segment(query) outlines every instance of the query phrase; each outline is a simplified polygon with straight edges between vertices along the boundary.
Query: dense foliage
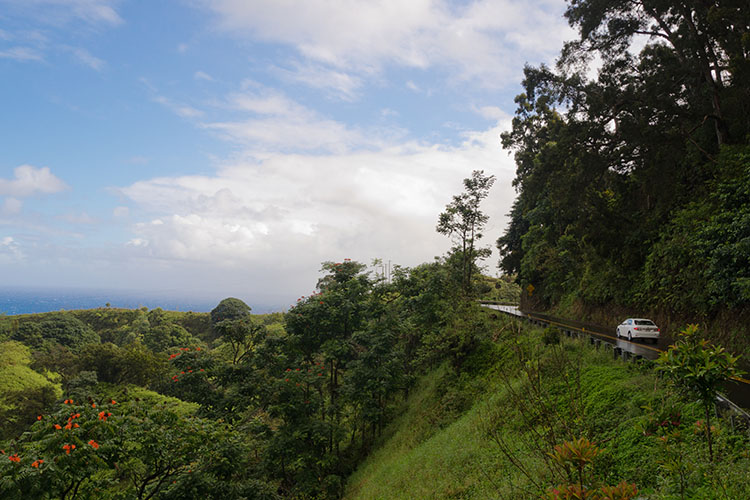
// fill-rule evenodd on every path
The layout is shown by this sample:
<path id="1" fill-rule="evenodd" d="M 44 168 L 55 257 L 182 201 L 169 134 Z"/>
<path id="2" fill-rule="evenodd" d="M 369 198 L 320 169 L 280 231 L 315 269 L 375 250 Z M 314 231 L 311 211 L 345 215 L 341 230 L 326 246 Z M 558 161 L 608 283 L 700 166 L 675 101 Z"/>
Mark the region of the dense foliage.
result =
<path id="1" fill-rule="evenodd" d="M 447 359 L 460 372 L 484 328 L 473 299 L 486 286 L 487 279 L 479 276 L 475 258 L 470 263 L 473 276 L 468 287 L 459 252 L 412 269 L 396 268 L 391 279 L 369 273 L 366 265 L 349 260 L 323 263 L 315 292 L 298 300 L 285 314 L 253 315 L 250 307 L 236 297 L 222 300 L 210 314 L 176 313 L 156 309 L 118 310 L 108 308 L 0 318 L 5 355 L 0 371 L 7 386 L 0 404 L 0 450 L 0 495 L 9 498 L 325 498 L 339 498 L 349 474 L 367 453 L 421 369 Z"/>
<path id="2" fill-rule="evenodd" d="M 517 273 L 524 288 L 532 283 L 535 293 L 526 295 L 530 307 L 546 308 L 578 301 L 591 308 L 617 306 L 635 311 L 651 310 L 703 321 L 725 310 L 746 314 L 750 300 L 750 246 L 750 118 L 750 12 L 744 2 L 729 0 L 706 2 L 648 0 L 636 3 L 607 0 L 570 0 L 566 16 L 581 38 L 566 45 L 555 69 L 526 67 L 523 93 L 516 98 L 518 107 L 511 131 L 503 135 L 504 146 L 516 151 L 518 196 L 511 211 L 512 223 L 498 242 L 502 269 L 509 274 Z M 587 63 L 596 58 L 602 62 L 596 78 L 589 78 Z"/>
<path id="3" fill-rule="evenodd" d="M 612 350 L 596 349 L 585 340 L 550 335 L 550 330 L 532 327 L 502 315 L 494 319 L 490 310 L 487 328 L 467 363 L 473 368 L 458 375 L 445 363 L 420 377 L 398 416 L 386 429 L 374 450 L 347 483 L 346 500 L 382 498 L 411 500 L 415 498 L 510 499 L 602 499 L 647 498 L 653 500 L 699 499 L 737 499 L 750 497 L 750 461 L 746 429 L 725 413 L 712 414 L 714 461 L 709 454 L 703 405 L 659 379 L 648 363 L 613 360 Z"/>

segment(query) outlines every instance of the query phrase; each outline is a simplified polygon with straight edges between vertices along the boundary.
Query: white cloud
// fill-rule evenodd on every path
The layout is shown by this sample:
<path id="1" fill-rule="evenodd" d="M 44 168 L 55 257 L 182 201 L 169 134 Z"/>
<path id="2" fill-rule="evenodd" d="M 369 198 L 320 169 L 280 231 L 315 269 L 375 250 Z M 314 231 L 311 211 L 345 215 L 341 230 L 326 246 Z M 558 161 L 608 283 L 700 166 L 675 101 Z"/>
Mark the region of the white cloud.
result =
<path id="1" fill-rule="evenodd" d="M 196 71 L 193 76 L 194 76 L 194 79 L 199 80 L 207 81 L 211 82 L 214 81 L 214 78 L 208 74 L 202 71 Z"/>
<path id="2" fill-rule="evenodd" d="M 400 131 L 392 129 L 385 131 L 363 131 L 351 128 L 340 122 L 327 118 L 289 98 L 283 93 L 254 84 L 248 83 L 251 88 L 244 92 L 232 94 L 227 100 L 226 107 L 233 111 L 249 113 L 250 117 L 232 121 L 210 122 L 202 124 L 204 128 L 215 131 L 227 139 L 252 148 L 255 153 L 273 151 L 331 151 L 342 152 L 357 147 L 381 146 L 389 141 L 388 136 L 398 135 Z"/>
<path id="3" fill-rule="evenodd" d="M 77 47 L 68 47 L 67 49 L 71 52 L 80 63 L 86 66 L 97 71 L 101 71 L 106 63 L 101 59 L 94 56 L 89 52 L 85 49 Z"/>
<path id="4" fill-rule="evenodd" d="M 0 195 L 6 195 L 14 197 L 25 197 L 37 194 L 50 194 L 62 191 L 67 189 L 67 185 L 53 174 L 48 167 L 39 168 L 29 165 L 22 165 L 14 169 L 14 179 L 4 179 L 0 178 Z"/>
<path id="5" fill-rule="evenodd" d="M 15 262 L 25 260 L 25 255 L 21 249 L 20 245 L 16 242 L 14 238 L 10 236 L 4 236 L 0 241 L 0 262 Z"/>
<path id="6" fill-rule="evenodd" d="M 125 206 L 118 206 L 113 209 L 113 216 L 116 217 L 120 218 L 129 216 L 129 208 Z"/>
<path id="7" fill-rule="evenodd" d="M 0 39 L 13 44 L 8 47 L 0 47 L 0 59 L 10 59 L 21 62 L 45 61 L 51 52 L 70 52 L 78 62 L 99 72 L 106 65 L 103 60 L 93 55 L 86 48 L 69 46 L 65 41 L 73 31 L 78 36 L 85 32 L 95 33 L 102 27 L 119 25 L 123 22 L 115 9 L 120 0 L 0 0 L 0 16 L 7 24 L 8 30 L 0 32 Z"/>
<path id="8" fill-rule="evenodd" d="M 43 60 L 43 56 L 41 52 L 33 48 L 20 46 L 12 47 L 4 50 L 0 50 L 0 59 L 11 59 L 19 61 L 39 61 Z"/>
<path id="9" fill-rule="evenodd" d="M 233 94 L 228 97 L 228 105 L 232 110 L 244 111 L 262 115 L 274 115 L 288 117 L 301 117 L 308 118 L 314 115 L 313 111 L 308 109 L 295 101 L 289 98 L 281 92 L 276 90 L 265 88 L 251 82 L 246 82 L 245 86 L 255 87 L 247 92 Z"/>
<path id="10" fill-rule="evenodd" d="M 133 256 L 155 262 L 189 261 L 199 263 L 202 268 L 231 269 L 269 279 L 263 286 L 271 292 L 312 286 L 320 261 L 348 257 L 368 263 L 371 258 L 382 257 L 404 265 L 414 265 L 444 253 L 451 243 L 434 231 L 438 215 L 462 187 L 461 181 L 476 168 L 497 175 L 499 180 L 484 208 L 493 218 L 487 234 L 493 236 L 501 231 L 515 194 L 511 184 L 514 173 L 513 160 L 500 151 L 498 135 L 503 128 L 499 125 L 486 131 L 468 133 L 458 147 L 412 143 L 397 144 L 370 151 L 336 152 L 320 155 L 275 153 L 256 161 L 238 161 L 222 166 L 214 176 L 161 177 L 135 183 L 120 189 L 121 193 L 142 211 L 154 215 L 134 226 L 135 237 L 128 244 Z"/>
<path id="11" fill-rule="evenodd" d="M 115 7 L 121 0 L 0 0 L 0 4 L 6 7 L 9 11 L 32 17 L 41 22 L 52 24 L 62 24 L 75 19 L 93 25 L 116 25 L 122 23 L 122 19 L 117 12 Z"/>
<path id="12" fill-rule="evenodd" d="M 473 106 L 472 108 L 474 112 L 485 118 L 492 120 L 501 121 L 509 120 L 513 118 L 500 108 L 496 106 Z"/>
<path id="13" fill-rule="evenodd" d="M 236 122 L 220 122 L 205 124 L 206 129 L 217 131 L 226 137 L 242 144 L 253 144 L 264 150 L 286 150 L 291 149 L 302 150 L 343 151 L 348 149 L 355 144 L 361 144 L 365 139 L 363 135 L 355 131 L 348 130 L 344 124 L 331 120 L 307 120 L 302 117 L 295 119 L 272 117 L 263 119 L 254 119 Z"/>
<path id="14" fill-rule="evenodd" d="M 552 60 L 557 53 L 562 41 L 574 35 L 561 16 L 565 4 L 552 0 L 535 4 L 516 0 L 479 0 L 463 4 L 440 0 L 351 0 L 345 3 L 322 0 L 309 0 L 303 3 L 291 0 L 206 0 L 202 3 L 216 14 L 219 28 L 238 36 L 291 45 L 307 60 L 347 73 L 372 74 L 387 65 L 424 69 L 432 67 L 443 67 L 458 75 L 458 80 L 475 80 L 486 86 L 497 87 L 517 80 L 525 60 Z"/>
<path id="15" fill-rule="evenodd" d="M 23 205 L 22 201 L 12 197 L 9 197 L 4 200 L 3 205 L 1 213 L 5 214 L 12 215 L 20 213 L 21 209 Z"/>
<path id="16" fill-rule="evenodd" d="M 69 213 L 58 216 L 57 219 L 67 222 L 71 224 L 80 225 L 90 225 L 95 224 L 99 221 L 92 217 L 84 211 L 79 213 Z"/>
<path id="17" fill-rule="evenodd" d="M 158 95 L 153 98 L 153 101 L 166 107 L 179 116 L 185 118 L 196 118 L 202 116 L 203 112 L 191 106 L 176 102 L 164 96 Z"/>
<path id="18" fill-rule="evenodd" d="M 302 83 L 311 87 L 325 90 L 332 96 L 347 101 L 354 101 L 359 95 L 359 90 L 363 84 L 362 79 L 349 73 L 336 70 L 324 65 L 318 64 L 307 64 L 295 63 L 292 69 L 278 68 L 275 71 L 283 78 L 290 81 Z"/>

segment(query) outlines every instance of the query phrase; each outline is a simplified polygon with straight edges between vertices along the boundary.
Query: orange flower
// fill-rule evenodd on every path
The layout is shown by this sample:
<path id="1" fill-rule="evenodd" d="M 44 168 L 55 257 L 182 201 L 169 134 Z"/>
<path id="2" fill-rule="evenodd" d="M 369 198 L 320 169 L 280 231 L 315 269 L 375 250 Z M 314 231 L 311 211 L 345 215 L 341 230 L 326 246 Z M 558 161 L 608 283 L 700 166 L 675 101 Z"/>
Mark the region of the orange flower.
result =
<path id="1" fill-rule="evenodd" d="M 59 424 L 55 424 L 54 427 L 57 430 L 63 429 L 62 428 Z"/>
<path id="2" fill-rule="evenodd" d="M 117 402 L 113 399 L 109 402 L 113 405 L 117 404 Z"/>
<path id="3" fill-rule="evenodd" d="M 19 463 L 20 462 L 20 458 L 19 458 L 17 453 L 8 457 L 10 461 L 17 463 Z"/>
<path id="4" fill-rule="evenodd" d="M 72 423 L 70 422 L 67 424 L 66 424 L 64 428 L 68 430 L 72 429 Z"/>
<path id="5" fill-rule="evenodd" d="M 96 408 L 96 403 L 92 403 L 91 407 L 94 408 Z"/>
<path id="6" fill-rule="evenodd" d="M 76 423 L 74 424 L 73 425 L 74 428 L 78 428 L 80 427 L 79 424 Z"/>
<path id="7" fill-rule="evenodd" d="M 39 461 L 34 461 L 31 465 L 31 467 L 36 468 L 40 467 L 39 466 Z"/>
<path id="8" fill-rule="evenodd" d="M 42 416 L 40 414 L 37 418 L 38 421 L 41 421 L 42 420 Z"/>
<path id="9" fill-rule="evenodd" d="M 92 439 L 87 443 L 95 449 L 98 449 L 100 445 Z"/>

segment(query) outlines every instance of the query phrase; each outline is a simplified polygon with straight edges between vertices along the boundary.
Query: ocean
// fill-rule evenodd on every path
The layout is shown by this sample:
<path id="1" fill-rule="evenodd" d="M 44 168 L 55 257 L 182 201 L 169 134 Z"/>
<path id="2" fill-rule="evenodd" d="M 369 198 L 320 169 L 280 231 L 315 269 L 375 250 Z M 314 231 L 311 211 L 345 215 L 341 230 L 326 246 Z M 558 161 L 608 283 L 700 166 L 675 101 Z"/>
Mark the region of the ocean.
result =
<path id="1" fill-rule="evenodd" d="M 210 312 L 223 297 L 213 298 L 201 298 L 187 297 L 178 292 L 144 292 L 124 290 L 81 289 L 75 288 L 32 288 L 0 287 L 0 314 L 12 315 L 47 312 L 64 310 L 89 309 L 105 307 L 108 302 L 111 307 L 131 309 L 145 307 L 152 309 L 160 307 L 165 310 L 181 311 Z"/>

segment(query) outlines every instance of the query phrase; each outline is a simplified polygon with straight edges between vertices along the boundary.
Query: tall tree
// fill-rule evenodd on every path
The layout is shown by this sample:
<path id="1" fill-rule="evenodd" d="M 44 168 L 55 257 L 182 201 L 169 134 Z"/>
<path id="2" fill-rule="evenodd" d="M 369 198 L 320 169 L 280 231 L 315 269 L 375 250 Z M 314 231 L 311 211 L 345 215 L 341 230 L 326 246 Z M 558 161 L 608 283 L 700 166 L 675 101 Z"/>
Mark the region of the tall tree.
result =
<path id="1" fill-rule="evenodd" d="M 525 67 L 524 92 L 516 98 L 518 106 L 511 131 L 503 134 L 503 146 L 514 151 L 518 170 L 514 184 L 518 193 L 507 232 L 497 241 L 503 271 L 518 274 L 521 283 L 534 285 L 534 307 L 554 305 L 566 297 L 591 306 L 617 305 L 641 309 L 666 305 L 673 310 L 694 297 L 688 308 L 708 314 L 708 308 L 695 308 L 696 302 L 707 303 L 696 291 L 713 291 L 712 282 L 723 287 L 712 305 L 741 307 L 750 295 L 744 292 L 743 256 L 738 252 L 747 227 L 734 215 L 742 205 L 734 203 L 732 207 L 711 194 L 723 186 L 744 184 L 750 122 L 750 14 L 738 0 L 713 0 L 708 2 L 649 0 L 622 3 L 611 0 L 569 0 L 566 16 L 581 38 L 566 44 L 555 69 Z M 594 79 L 585 66 L 594 56 L 603 61 Z M 708 219 L 716 222 L 714 234 L 705 230 Z M 729 258 L 712 249 L 723 243 Z M 714 277 L 734 275 L 740 279 L 723 279 L 720 285 Z M 709 276 L 702 271 L 715 263 Z M 643 46 L 639 53 L 632 51 L 636 45 Z"/>
<path id="2" fill-rule="evenodd" d="M 494 175 L 485 175 L 484 171 L 474 170 L 470 178 L 463 179 L 464 192 L 458 195 L 454 195 L 452 202 L 447 205 L 445 211 L 440 214 L 436 229 L 438 233 L 446 235 L 454 239 L 455 245 L 451 251 L 452 256 L 460 262 L 460 283 L 465 295 L 469 297 L 472 293 L 472 278 L 476 265 L 476 260 L 488 257 L 491 252 L 489 248 L 479 248 L 476 243 L 483 237 L 482 230 L 490 217 L 480 210 L 480 204 L 488 195 L 490 189 L 496 180 Z"/>

